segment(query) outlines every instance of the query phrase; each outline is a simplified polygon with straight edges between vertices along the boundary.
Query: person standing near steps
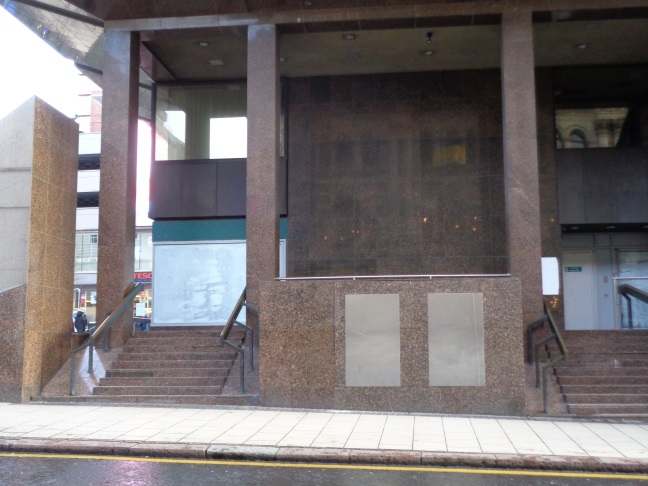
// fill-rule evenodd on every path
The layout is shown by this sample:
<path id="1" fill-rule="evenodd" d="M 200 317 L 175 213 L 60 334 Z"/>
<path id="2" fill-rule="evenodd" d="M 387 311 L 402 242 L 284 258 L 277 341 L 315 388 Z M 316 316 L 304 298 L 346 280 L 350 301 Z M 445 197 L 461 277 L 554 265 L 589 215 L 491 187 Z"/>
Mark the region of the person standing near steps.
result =
<path id="1" fill-rule="evenodd" d="M 78 309 L 75 317 L 74 324 L 76 332 L 85 332 L 88 325 L 87 317 L 85 313 L 85 309 L 82 307 Z"/>

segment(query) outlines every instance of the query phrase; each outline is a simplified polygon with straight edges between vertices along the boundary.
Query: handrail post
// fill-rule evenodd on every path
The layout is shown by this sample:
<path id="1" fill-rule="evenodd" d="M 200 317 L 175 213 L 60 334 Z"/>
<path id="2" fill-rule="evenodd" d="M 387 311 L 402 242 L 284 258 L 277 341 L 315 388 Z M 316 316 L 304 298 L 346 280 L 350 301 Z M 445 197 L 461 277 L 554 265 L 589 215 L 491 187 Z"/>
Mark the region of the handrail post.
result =
<path id="1" fill-rule="evenodd" d="M 241 348 L 240 353 L 240 394 L 243 395 L 244 393 L 244 389 L 245 361 L 245 352 L 243 348 Z"/>
<path id="2" fill-rule="evenodd" d="M 554 368 L 560 363 L 566 360 L 568 355 L 568 351 L 553 317 L 551 311 L 545 302 L 544 308 L 546 313 L 542 318 L 530 324 L 527 328 L 529 344 L 529 350 L 535 366 L 535 371 L 536 389 L 542 386 L 543 402 L 543 411 L 547 414 L 548 396 L 548 383 L 547 372 L 550 368 Z M 542 366 L 542 378 L 540 375 L 540 355 L 539 351 L 540 347 L 550 342 L 551 340 L 555 340 L 560 353 L 559 357 Z M 551 334 L 536 343 L 533 343 L 533 331 L 543 323 L 548 326 Z"/>
<path id="3" fill-rule="evenodd" d="M 250 340 L 248 348 L 249 350 L 249 371 L 254 371 L 254 366 L 253 362 L 254 356 L 254 331 L 250 326 L 249 330 L 250 334 Z"/>
<path id="4" fill-rule="evenodd" d="M 93 357 L 95 344 L 94 341 L 94 336 L 91 334 L 89 338 L 90 343 L 89 346 L 88 370 L 88 373 L 93 373 Z"/>
<path id="5" fill-rule="evenodd" d="M 253 328 L 237 320 L 239 314 L 244 307 L 249 310 L 257 314 L 260 319 L 260 313 L 259 309 L 246 302 L 246 289 L 244 288 L 235 306 L 220 335 L 220 342 L 221 346 L 225 345 L 234 349 L 240 354 L 240 393 L 244 395 L 245 356 L 245 346 L 249 350 L 249 372 L 254 371 L 254 343 L 255 341 Z M 240 347 L 228 341 L 227 339 L 234 325 L 239 325 L 249 332 L 244 335 L 247 341 L 247 346 L 240 345 Z"/>
<path id="6" fill-rule="evenodd" d="M 536 388 L 539 388 L 540 384 L 540 360 L 539 351 L 540 347 L 546 344 L 550 341 L 556 337 L 554 333 L 535 344 L 534 349 L 535 374 L 536 378 Z"/>
<path id="7" fill-rule="evenodd" d="M 632 305 L 632 301 L 629 297 L 628 300 L 628 318 L 630 330 L 634 328 L 633 321 Z"/>
<path id="8" fill-rule="evenodd" d="M 111 329 L 107 329 L 107 330 L 103 337 L 103 351 L 105 352 L 109 352 L 110 348 L 109 344 L 110 340 Z"/>
<path id="9" fill-rule="evenodd" d="M 542 384 L 543 392 L 543 413 L 547 413 L 548 392 L 547 389 L 547 373 L 548 367 L 544 367 L 543 370 L 543 380 Z"/>
<path id="10" fill-rule="evenodd" d="M 71 353 L 70 363 L 71 367 L 70 382 L 70 396 L 75 396 L 75 390 L 74 392 L 75 384 L 76 367 L 75 365 L 76 361 L 75 359 L 76 355 L 76 351 L 72 350 Z"/>

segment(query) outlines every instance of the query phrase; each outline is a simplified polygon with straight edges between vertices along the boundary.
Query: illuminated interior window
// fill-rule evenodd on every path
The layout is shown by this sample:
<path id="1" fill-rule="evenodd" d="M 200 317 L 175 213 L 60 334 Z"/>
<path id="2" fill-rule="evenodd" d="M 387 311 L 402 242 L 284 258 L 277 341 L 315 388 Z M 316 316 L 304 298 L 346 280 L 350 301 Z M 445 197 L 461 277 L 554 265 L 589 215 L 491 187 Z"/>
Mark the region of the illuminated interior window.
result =
<path id="1" fill-rule="evenodd" d="M 247 117 L 231 117 L 229 118 L 214 118 L 210 119 L 210 159 L 247 158 Z"/>

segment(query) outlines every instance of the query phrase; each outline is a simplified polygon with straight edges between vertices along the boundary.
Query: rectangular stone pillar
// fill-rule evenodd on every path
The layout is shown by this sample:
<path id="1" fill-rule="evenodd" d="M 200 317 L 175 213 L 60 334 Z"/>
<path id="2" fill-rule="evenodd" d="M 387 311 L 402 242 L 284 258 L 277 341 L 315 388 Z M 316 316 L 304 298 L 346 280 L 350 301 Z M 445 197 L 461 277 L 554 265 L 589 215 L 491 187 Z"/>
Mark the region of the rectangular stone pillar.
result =
<path id="1" fill-rule="evenodd" d="M 119 303 L 127 286 L 133 282 L 135 226 L 136 176 L 139 69 L 139 33 L 117 32 L 106 30 L 104 40 L 103 100 L 102 121 L 100 201 L 99 210 L 99 247 L 97 281 L 97 323 L 101 322 Z M 111 345 L 116 346 L 126 342 L 133 324 L 124 317 L 111 331 Z"/>
<path id="2" fill-rule="evenodd" d="M 247 278 L 248 300 L 252 305 L 259 306 L 259 282 L 272 280 L 279 276 L 279 168 L 279 128 L 280 106 L 280 85 L 278 67 L 278 38 L 276 25 L 260 25 L 248 27 L 248 66 L 247 89 L 248 95 L 247 106 L 248 128 L 247 184 L 247 221 L 246 225 L 247 239 Z"/>
<path id="3" fill-rule="evenodd" d="M 25 402 L 37 395 L 69 358 L 73 299 L 77 170 L 78 166 L 78 124 L 34 96 L 0 121 L 0 402 Z"/>
<path id="4" fill-rule="evenodd" d="M 523 318 L 525 324 L 537 319 L 542 313 L 541 252 L 541 240 L 539 198 L 538 149 L 536 119 L 536 99 L 534 69 L 533 29 L 531 12 L 510 10 L 502 14 L 502 41 L 501 58 L 502 80 L 504 168 L 509 268 L 510 273 L 520 278 L 522 285 Z"/>

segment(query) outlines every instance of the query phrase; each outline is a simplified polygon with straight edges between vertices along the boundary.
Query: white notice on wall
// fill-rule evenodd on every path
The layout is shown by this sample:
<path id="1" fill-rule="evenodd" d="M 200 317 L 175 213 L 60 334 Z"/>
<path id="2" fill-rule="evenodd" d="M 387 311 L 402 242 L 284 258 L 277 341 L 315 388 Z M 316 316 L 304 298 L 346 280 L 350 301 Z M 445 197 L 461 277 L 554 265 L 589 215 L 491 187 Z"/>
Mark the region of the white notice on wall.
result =
<path id="1" fill-rule="evenodd" d="M 547 296 L 550 295 L 559 295 L 559 270 L 558 259 L 555 257 L 542 257 L 542 275 L 543 295 Z"/>
<path id="2" fill-rule="evenodd" d="M 145 305 L 144 303 L 136 303 L 135 306 L 135 316 L 138 317 L 144 317 L 146 316 Z"/>

